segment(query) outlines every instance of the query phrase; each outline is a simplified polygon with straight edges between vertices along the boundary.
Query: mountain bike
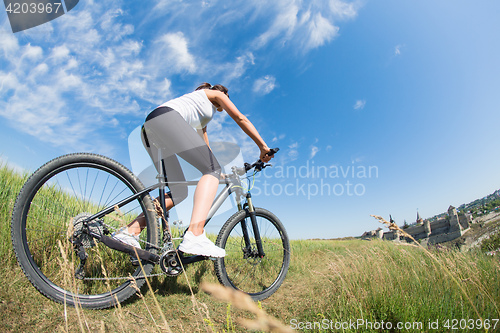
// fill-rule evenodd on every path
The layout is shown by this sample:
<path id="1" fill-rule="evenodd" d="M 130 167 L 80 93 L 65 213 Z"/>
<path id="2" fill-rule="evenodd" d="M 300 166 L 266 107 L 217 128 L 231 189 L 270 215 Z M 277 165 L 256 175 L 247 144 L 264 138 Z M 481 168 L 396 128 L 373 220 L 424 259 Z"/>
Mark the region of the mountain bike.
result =
<path id="1" fill-rule="evenodd" d="M 284 281 L 290 264 L 290 244 L 285 228 L 278 218 L 266 209 L 254 207 L 250 190 L 245 188 L 245 177 L 250 178 L 270 165 L 259 160 L 252 164 L 245 163 L 243 167 L 231 167 L 231 173 L 219 182 L 224 186 L 215 199 L 209 213 L 206 223 L 210 221 L 226 199 L 233 193 L 238 210 L 224 223 L 214 243 L 226 251 L 225 258 L 212 258 L 196 255 L 188 256 L 176 249 L 176 245 L 182 238 L 181 230 L 170 228 L 165 202 L 165 192 L 168 185 L 165 174 L 159 173 L 155 184 L 147 187 L 128 169 L 112 159 L 99 155 L 84 153 L 76 153 L 62 156 L 47 162 L 31 175 L 22 188 L 16 200 L 11 221 L 11 232 L 13 247 L 19 264 L 34 287 L 49 299 L 74 306 L 97 309 L 111 307 L 128 299 L 136 293 L 136 289 L 143 286 L 146 278 L 160 275 L 177 276 L 183 272 L 186 266 L 204 260 L 213 260 L 217 277 L 222 284 L 247 293 L 255 300 L 262 300 L 272 295 Z M 135 220 L 140 215 L 146 219 L 146 227 L 140 234 L 141 249 L 125 244 L 111 237 L 113 232 Z M 149 193 L 157 188 L 160 197 L 154 201 Z M 197 185 L 197 181 L 184 181 L 189 186 Z"/>

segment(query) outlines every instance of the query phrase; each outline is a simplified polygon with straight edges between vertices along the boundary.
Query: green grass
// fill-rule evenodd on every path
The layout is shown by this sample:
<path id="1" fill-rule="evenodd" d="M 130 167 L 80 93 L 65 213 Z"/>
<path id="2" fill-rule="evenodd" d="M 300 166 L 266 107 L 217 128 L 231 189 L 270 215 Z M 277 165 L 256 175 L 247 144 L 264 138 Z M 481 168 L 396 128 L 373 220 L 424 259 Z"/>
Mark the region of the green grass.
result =
<path id="1" fill-rule="evenodd" d="M 481 250 L 484 252 L 495 251 L 499 249 L 500 249 L 500 232 L 493 235 L 487 239 L 482 242 L 481 246 Z"/>
<path id="2" fill-rule="evenodd" d="M 450 332 L 445 326 L 446 320 L 500 319 L 500 267 L 497 258 L 474 252 L 463 253 L 455 251 L 432 252 L 433 258 L 421 248 L 394 244 L 390 242 L 353 240 L 341 241 L 319 241 L 292 241 L 292 259 L 287 279 L 274 296 L 262 302 L 261 308 L 287 325 L 292 325 L 307 332 L 319 331 L 320 325 L 345 325 L 345 332 L 381 332 L 385 330 L 369 329 L 369 324 L 390 322 L 395 328 L 397 322 L 407 323 L 422 322 L 422 329 L 391 330 L 395 332 Z M 135 331 L 164 331 L 162 312 L 173 332 L 208 332 L 246 331 L 238 322 L 237 318 L 254 318 L 251 314 L 216 300 L 199 289 L 200 282 L 217 283 L 212 262 L 201 262 L 188 267 L 186 273 L 175 278 L 157 277 L 150 280 L 153 292 L 143 289 L 144 299 L 136 299 L 117 308 L 97 311 L 68 308 L 46 299 L 33 288 L 18 266 L 12 249 L 10 237 L 10 217 L 15 197 L 26 179 L 2 166 L 0 173 L 0 263 L 3 268 L 0 272 L 0 312 L 2 316 L 0 330 L 9 332 L 82 331 L 130 332 Z M 344 324 L 363 319 L 368 327 L 352 329 Z M 439 323 L 439 329 L 429 329 L 429 323 Z M 490 332 L 500 331 L 499 323 L 495 329 Z M 160 306 L 155 306 L 155 298 Z"/>
<path id="3" fill-rule="evenodd" d="M 81 213 L 94 213 L 104 208 L 82 198 L 78 198 L 66 191 L 61 190 L 60 185 L 54 181 L 42 186 L 32 200 L 26 223 L 26 234 L 31 254 L 37 265 L 48 278 L 57 285 L 67 287 L 67 277 L 61 269 L 61 262 L 63 258 L 59 242 L 63 245 L 64 254 L 75 264 L 68 266 L 72 271 L 76 270 L 79 262 L 75 257 L 72 247 L 68 241 L 69 226 L 72 226 L 73 218 Z M 112 250 L 101 244 L 86 250 L 88 257 L 85 267 L 85 276 L 95 278 L 105 278 L 102 267 L 104 267 L 109 277 L 117 276 L 126 277 L 134 272 L 135 268 L 129 264 L 129 255 Z M 109 288 L 113 289 L 123 283 L 123 280 L 100 281 L 85 281 L 77 280 L 71 282 L 74 290 L 78 290 L 80 294 L 97 294 L 107 292 Z M 137 213 L 121 214 L 118 210 L 104 217 L 105 224 L 117 228 L 125 225 L 136 217 Z M 6 179 L 16 177 L 12 175 Z M 17 185 L 19 182 L 11 182 Z M 81 186 L 79 183 L 74 186 Z M 6 184 L 7 189 L 10 184 Z"/>
<path id="4" fill-rule="evenodd" d="M 15 172 L 3 165 L 0 165 L 0 254 L 2 258 L 2 263 L 6 262 L 11 265 L 15 263 L 15 257 L 13 256 L 11 243 L 10 230 L 10 217 L 15 199 L 22 186 L 28 177 L 27 174 L 21 176 L 15 173 Z"/>

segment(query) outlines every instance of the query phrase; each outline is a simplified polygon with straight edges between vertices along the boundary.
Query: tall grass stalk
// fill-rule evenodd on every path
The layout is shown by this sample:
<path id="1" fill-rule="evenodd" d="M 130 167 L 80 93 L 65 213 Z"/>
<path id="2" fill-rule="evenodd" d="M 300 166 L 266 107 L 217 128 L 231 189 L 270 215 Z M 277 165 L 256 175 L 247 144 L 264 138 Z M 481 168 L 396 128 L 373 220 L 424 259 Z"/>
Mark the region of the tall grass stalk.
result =
<path id="1" fill-rule="evenodd" d="M 20 175 L 7 166 L 0 163 L 0 254 L 6 259 L 6 263 L 10 265 L 15 264 L 15 257 L 12 251 L 10 235 L 10 228 L 9 224 L 12 211 L 16 197 L 28 177 L 27 173 Z"/>
<path id="2" fill-rule="evenodd" d="M 237 290 L 216 284 L 203 283 L 200 288 L 218 299 L 229 303 L 242 310 L 247 311 L 255 315 L 256 319 L 251 320 L 240 318 L 238 321 L 245 327 L 250 330 L 255 331 L 273 332 L 282 333 L 288 333 L 293 332 L 290 328 L 284 325 L 278 320 L 272 316 L 270 316 L 253 301 L 249 295 Z"/>
<path id="3" fill-rule="evenodd" d="M 473 303 L 473 307 L 446 271 L 433 259 L 417 246 L 376 240 L 366 241 L 352 239 L 339 241 L 292 241 L 293 252 L 302 259 L 291 263 L 290 273 L 285 284 L 278 292 L 284 301 L 279 309 L 272 313 L 282 319 L 300 322 L 316 322 L 326 318 L 334 323 L 360 319 L 372 322 L 383 321 L 395 324 L 399 322 L 417 322 L 424 323 L 426 327 L 411 330 L 407 332 L 446 332 L 442 325 L 439 330 L 428 330 L 428 321 L 439 320 L 441 325 L 445 320 L 454 318 L 472 320 L 499 318 L 498 305 L 500 301 L 500 266 L 497 260 L 479 253 L 451 251 L 431 252 L 435 258 L 448 268 L 455 276 Z M 377 332 L 377 330 L 363 327 L 363 329 L 346 329 L 345 332 Z M 316 330 L 303 328 L 304 332 L 311 332 Z M 470 331 L 479 331 L 481 327 Z"/>
<path id="4" fill-rule="evenodd" d="M 154 301 L 154 303 L 159 311 L 162 320 L 166 331 L 171 333 L 172 332 L 169 326 L 164 313 L 162 311 L 157 298 L 154 293 L 154 291 L 151 286 L 149 279 L 147 277 L 144 277 L 146 281 L 149 290 L 151 294 Z M 146 274 L 144 270 L 144 268 L 141 261 L 139 261 L 142 272 L 144 276 L 146 276 Z M 136 257 L 138 257 L 138 255 L 136 251 L 135 252 Z"/>
<path id="5" fill-rule="evenodd" d="M 447 274 L 453 280 L 469 303 L 470 303 L 480 320 L 483 321 L 483 319 L 479 313 L 479 312 L 467 293 L 462 286 L 458 281 L 455 276 L 455 275 L 451 273 L 449 269 L 444 265 L 431 253 L 419 243 L 409 234 L 402 229 L 394 223 L 388 222 L 382 216 L 371 215 L 385 225 L 387 225 L 390 230 L 395 230 L 401 232 L 404 236 L 409 238 L 418 246 L 430 257 L 438 264 L 440 268 L 444 270 Z"/>
<path id="6" fill-rule="evenodd" d="M 67 255 L 67 250 L 60 240 L 58 240 L 58 245 L 61 252 L 62 258 L 60 262 L 61 271 L 64 276 L 63 279 L 64 283 L 63 287 L 67 288 L 72 291 L 75 295 L 77 292 L 76 284 L 74 280 L 75 279 L 74 274 L 73 265 L 70 264 Z M 75 304 L 75 309 L 77 314 L 78 322 L 79 323 L 81 332 L 85 332 L 84 325 L 83 327 L 83 322 L 81 310 L 81 305 L 80 305 L 76 296 L 72 296 Z M 66 311 L 66 299 L 64 303 Z M 67 321 L 66 326 L 67 328 Z"/>
<path id="7" fill-rule="evenodd" d="M 205 313 L 206 319 L 203 315 L 200 307 L 200 303 L 197 300 L 188 277 L 184 266 L 181 259 L 176 253 L 178 261 L 180 264 L 182 269 L 182 273 L 185 278 L 187 284 L 191 294 L 191 298 L 192 304 L 194 311 L 201 319 L 204 325 L 207 332 L 214 330 L 210 325 L 210 320 L 208 308 L 207 307 Z M 163 224 L 167 227 L 166 233 L 167 231 L 170 235 L 172 240 L 172 233 L 168 221 L 165 220 L 165 214 L 162 207 L 156 198 L 154 203 L 157 216 L 161 217 L 162 221 L 166 223 Z"/>
<path id="8" fill-rule="evenodd" d="M 424 251 L 416 245 L 398 245 L 393 242 L 351 240 L 304 240 L 291 242 L 293 254 L 287 279 L 275 295 L 261 303 L 267 315 L 276 317 L 280 322 L 289 323 L 293 320 L 311 322 L 326 319 L 334 322 L 360 318 L 365 320 L 399 322 L 441 320 L 454 318 L 475 319 L 500 318 L 500 265 L 497 258 L 492 258 L 481 253 L 449 251 Z M 99 311 L 67 307 L 44 298 L 28 281 L 15 261 L 11 245 L 9 224 L 14 200 L 28 176 L 16 174 L 5 167 L 0 167 L 0 264 L 6 269 L 0 270 L 0 279 L 9 282 L 0 284 L 0 313 L 5 314 L 0 324 L 0 331 L 63 331 L 68 332 L 83 331 L 165 331 L 168 327 L 172 331 L 198 332 L 203 331 L 226 332 L 246 332 L 250 326 L 241 326 L 240 317 L 254 322 L 258 315 L 250 311 L 238 308 L 234 303 L 226 308 L 195 286 L 201 282 L 217 282 L 210 269 L 210 262 L 201 262 L 184 270 L 184 278 L 165 277 L 148 279 L 148 293 L 140 296 L 140 300 L 118 305 L 113 309 Z M 93 272 L 101 278 L 121 269 L 120 262 L 128 263 L 128 255 L 110 256 L 108 249 L 99 244 L 90 250 L 95 257 Z M 65 280 L 59 263 L 52 261 L 42 269 L 73 291 L 82 285 L 80 280 L 74 281 L 74 263 L 71 263 Z M 44 208 L 52 202 L 74 205 L 67 193 L 58 194 L 47 188 L 47 198 L 39 198 L 40 218 L 44 216 Z M 70 245 L 62 237 L 50 240 L 60 259 L 58 239 L 65 245 Z M 116 211 L 117 220 L 113 222 L 122 225 L 134 217 L 121 216 L 121 212 Z M 64 249 L 67 259 L 77 261 L 71 248 Z M 343 332 L 379 332 L 373 329 L 347 329 Z M 428 330 L 424 326 L 423 331 L 434 332 L 447 332 L 442 326 L 439 330 Z M 100 292 L 105 292 L 111 288 L 103 283 Z M 404 332 L 421 332 L 422 330 L 411 329 Z M 68 217 L 64 226 L 72 226 Z M 306 333 L 315 329 L 304 329 Z M 112 287 L 115 282 L 108 282 Z M 102 262 L 106 263 L 104 271 Z"/>

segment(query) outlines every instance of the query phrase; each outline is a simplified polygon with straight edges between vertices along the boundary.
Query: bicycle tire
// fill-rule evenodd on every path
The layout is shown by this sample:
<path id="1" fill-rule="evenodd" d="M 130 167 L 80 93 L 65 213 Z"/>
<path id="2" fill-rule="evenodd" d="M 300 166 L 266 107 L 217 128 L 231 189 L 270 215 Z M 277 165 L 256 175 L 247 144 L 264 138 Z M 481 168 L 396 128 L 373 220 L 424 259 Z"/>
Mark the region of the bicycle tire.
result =
<path id="1" fill-rule="evenodd" d="M 51 300 L 69 305 L 97 309 L 112 307 L 130 298 L 136 291 L 133 281 L 126 278 L 130 275 L 136 279 L 137 288 L 141 288 L 145 281 L 141 276 L 150 274 L 154 265 L 146 261 L 142 262 L 144 274 L 140 267 L 134 267 L 130 261 L 130 256 L 97 243 L 86 249 L 88 256 L 85 266 L 85 280 L 76 279 L 74 273 L 81 261 L 75 255 L 70 238 L 75 227 L 74 218 L 80 214 L 90 216 L 128 196 L 141 191 L 144 187 L 140 180 L 121 164 L 109 158 L 100 155 L 84 153 L 76 153 L 62 156 L 49 161 L 32 174 L 21 189 L 14 206 L 11 224 L 11 234 L 13 247 L 18 262 L 26 276 L 36 289 Z M 157 254 L 160 230 L 150 195 L 145 195 L 105 216 L 101 221 L 106 225 L 116 228 L 126 225 L 142 212 L 146 216 L 147 226 L 141 233 L 142 247 Z M 126 279 L 112 279 L 113 277 Z"/>
<path id="2" fill-rule="evenodd" d="M 243 234 L 238 228 L 245 220 L 251 241 L 252 250 L 256 253 L 256 245 L 249 214 L 245 209 L 239 211 L 229 218 L 222 228 L 216 241 L 216 245 L 226 250 L 226 257 L 216 259 L 215 264 L 215 270 L 219 281 L 224 285 L 247 293 L 256 301 L 268 298 L 281 286 L 287 274 L 290 262 L 290 244 L 285 228 L 277 217 L 267 210 L 260 208 L 255 208 L 256 217 L 265 254 L 264 258 L 249 257 L 245 258 L 244 251 L 245 244 Z"/>

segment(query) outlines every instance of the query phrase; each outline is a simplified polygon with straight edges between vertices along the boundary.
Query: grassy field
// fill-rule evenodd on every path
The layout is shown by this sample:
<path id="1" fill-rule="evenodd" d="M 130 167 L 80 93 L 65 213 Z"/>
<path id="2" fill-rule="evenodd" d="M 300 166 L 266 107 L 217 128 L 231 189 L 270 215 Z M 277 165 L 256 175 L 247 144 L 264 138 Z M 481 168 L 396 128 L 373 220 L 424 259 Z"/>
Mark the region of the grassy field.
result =
<path id="1" fill-rule="evenodd" d="M 268 314 L 276 318 L 287 327 L 307 332 L 326 331 L 353 332 L 432 332 L 465 331 L 485 331 L 485 325 L 491 332 L 500 331 L 500 324 L 496 320 L 500 318 L 500 266 L 497 258 L 487 256 L 479 252 L 432 251 L 428 252 L 415 246 L 394 244 L 389 242 L 352 240 L 326 241 L 293 241 L 291 266 L 286 280 L 277 293 L 258 305 Z M 26 178 L 2 167 L 0 171 L 0 239 L 0 315 L 0 332 L 77 332 L 130 332 L 134 331 L 163 332 L 169 329 L 173 332 L 233 332 L 248 331 L 240 323 L 240 318 L 253 319 L 257 316 L 249 311 L 236 308 L 238 302 L 231 304 L 218 300 L 201 290 L 200 283 L 217 283 L 212 262 L 201 262 L 187 268 L 187 272 L 175 278 L 156 277 L 151 280 L 151 290 L 142 289 L 143 296 L 112 309 L 98 311 L 69 308 L 46 299 L 33 288 L 17 264 L 10 241 L 10 217 L 15 197 Z"/>

